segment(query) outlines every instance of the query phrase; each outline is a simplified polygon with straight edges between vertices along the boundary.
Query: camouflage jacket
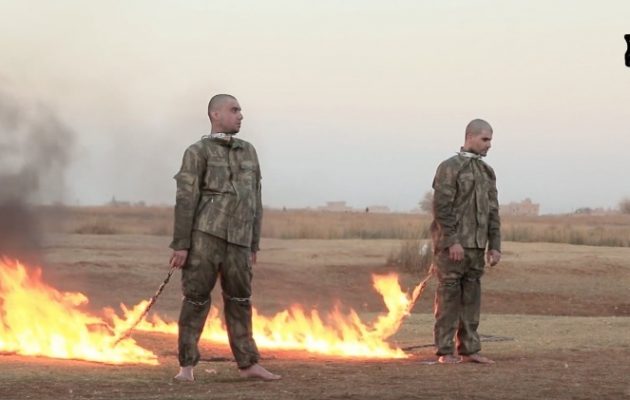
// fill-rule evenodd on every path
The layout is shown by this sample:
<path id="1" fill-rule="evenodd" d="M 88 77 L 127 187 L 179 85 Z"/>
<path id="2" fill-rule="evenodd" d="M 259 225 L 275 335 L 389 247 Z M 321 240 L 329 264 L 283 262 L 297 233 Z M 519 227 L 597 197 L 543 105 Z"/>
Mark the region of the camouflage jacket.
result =
<path id="1" fill-rule="evenodd" d="M 259 251 L 260 232 L 262 219 L 261 181 L 260 167 L 255 149 L 250 143 L 233 137 L 229 142 L 219 139 L 204 137 L 185 151 L 180 171 L 175 176 L 177 187 L 174 224 L 174 236 L 170 247 L 176 250 L 190 248 L 192 230 L 198 230 L 224 239 L 230 243 L 248 247 L 253 251 Z"/>
<path id="2" fill-rule="evenodd" d="M 465 248 L 486 248 L 500 251 L 501 242 L 499 208 L 495 174 L 492 168 L 479 158 L 466 157 L 460 153 L 446 160 L 439 165 L 433 183 L 434 194 L 433 205 L 434 218 L 431 228 L 435 252 L 440 251 L 454 244 L 459 243 Z"/>

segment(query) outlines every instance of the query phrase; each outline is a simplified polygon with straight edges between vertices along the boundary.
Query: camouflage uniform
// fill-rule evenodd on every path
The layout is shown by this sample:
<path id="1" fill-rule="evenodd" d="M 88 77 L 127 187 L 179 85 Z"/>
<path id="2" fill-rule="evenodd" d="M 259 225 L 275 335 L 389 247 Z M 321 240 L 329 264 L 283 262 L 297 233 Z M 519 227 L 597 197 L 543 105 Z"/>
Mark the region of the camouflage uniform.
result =
<path id="1" fill-rule="evenodd" d="M 433 182 L 434 194 L 434 219 L 431 226 L 434 246 L 435 262 L 439 282 L 435 297 L 435 314 L 434 339 L 438 355 L 454 354 L 453 338 L 457 332 L 457 350 L 459 354 L 468 355 L 478 353 L 481 348 L 477 329 L 479 322 L 481 290 L 480 279 L 483 274 L 485 262 L 484 257 L 485 249 L 500 251 L 500 222 L 495 173 L 491 167 L 474 154 L 462 152 L 440 163 Z M 458 243 L 464 248 L 464 260 L 457 262 L 449 260 L 449 247 Z"/>
<path id="2" fill-rule="evenodd" d="M 224 310 L 230 345 L 239 368 L 246 368 L 258 362 L 259 355 L 252 333 L 251 282 L 251 253 L 259 250 L 260 232 L 262 213 L 260 168 L 254 147 L 247 142 L 233 137 L 229 140 L 205 137 L 186 150 L 180 171 L 175 177 L 177 184 L 174 237 L 170 247 L 175 250 L 189 249 L 188 259 L 182 271 L 182 285 L 184 297 L 179 320 L 179 361 L 181 366 L 195 366 L 199 360 L 198 342 L 210 308 L 210 294 L 219 275 L 223 292 Z"/>

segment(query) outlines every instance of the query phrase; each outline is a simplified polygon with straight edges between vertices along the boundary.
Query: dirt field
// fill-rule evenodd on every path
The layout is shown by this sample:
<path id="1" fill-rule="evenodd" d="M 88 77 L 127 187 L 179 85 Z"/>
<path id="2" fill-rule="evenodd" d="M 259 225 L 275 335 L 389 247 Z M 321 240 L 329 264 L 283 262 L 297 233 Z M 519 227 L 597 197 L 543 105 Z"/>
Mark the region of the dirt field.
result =
<path id="1" fill-rule="evenodd" d="M 447 366 L 433 364 L 431 343 L 433 282 L 393 340 L 410 353 L 410 359 L 393 361 L 347 360 L 294 353 L 262 350 L 264 366 L 284 376 L 278 383 L 240 380 L 227 349 L 203 343 L 203 360 L 197 368 L 195 384 L 178 384 L 171 379 L 177 369 L 175 336 L 137 333 L 134 338 L 159 355 L 160 366 L 112 366 L 85 362 L 0 355 L 0 399 L 400 399 L 630 399 L 630 297 L 630 248 L 593 247 L 558 244 L 508 242 L 504 246 L 504 260 L 483 278 L 483 305 L 480 332 L 485 337 L 498 337 L 509 340 L 483 342 L 483 352 L 498 362 L 490 366 L 464 364 Z M 371 287 L 371 273 L 389 271 L 384 265 L 388 254 L 399 247 L 398 240 L 293 240 L 265 239 L 254 274 L 254 304 L 261 312 L 271 314 L 296 303 L 326 311 L 336 304 L 355 308 L 366 321 L 385 309 L 383 302 Z M 89 296 L 94 311 L 123 302 L 129 306 L 151 296 L 167 272 L 168 238 L 164 236 L 134 235 L 59 235 L 46 238 L 44 279 L 60 290 L 80 291 Z M 176 319 L 180 302 L 179 281 L 173 278 L 154 309 L 165 317 Z M 402 287 L 413 287 L 421 277 L 402 274 Z M 220 301 L 219 287 L 212 298 Z"/>

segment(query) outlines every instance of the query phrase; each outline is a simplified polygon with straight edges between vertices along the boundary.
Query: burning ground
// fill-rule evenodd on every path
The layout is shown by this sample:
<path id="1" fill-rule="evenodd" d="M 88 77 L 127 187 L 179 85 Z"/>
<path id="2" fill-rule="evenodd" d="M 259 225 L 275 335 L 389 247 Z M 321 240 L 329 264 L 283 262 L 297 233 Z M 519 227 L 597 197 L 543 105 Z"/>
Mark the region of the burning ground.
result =
<path id="1" fill-rule="evenodd" d="M 149 302 L 144 300 L 131 308 L 121 303 L 122 315 L 110 308 L 105 309 L 101 318 L 82 309 L 90 300 L 81 292 L 60 292 L 43 281 L 41 269 L 25 266 L 18 261 L 4 258 L 0 263 L 0 352 L 23 355 L 82 360 L 118 364 L 132 363 L 157 364 L 156 356 L 127 337 L 132 330 L 177 335 L 178 323 L 166 321 L 156 314 L 149 318 L 144 318 Z M 298 350 L 328 356 L 380 359 L 407 358 L 406 354 L 399 348 L 388 343 L 387 339 L 397 332 L 424 288 L 424 280 L 409 295 L 401 290 L 397 274 L 373 275 L 373 286 L 385 303 L 387 311 L 368 324 L 364 323 L 356 311 L 351 309 L 345 314 L 338 309 L 331 310 L 324 319 L 317 309 L 306 310 L 298 303 L 270 317 L 262 316 L 254 307 L 253 316 L 253 330 L 258 346 L 263 349 Z M 202 338 L 217 344 L 227 345 L 227 332 L 221 321 L 218 308 L 212 307 Z"/>
<path id="2" fill-rule="evenodd" d="M 320 398 L 551 398 L 625 398 L 630 392 L 625 378 L 628 374 L 630 311 L 626 295 L 630 278 L 630 249 L 538 244 L 507 244 L 504 263 L 484 277 L 484 305 L 480 333 L 515 339 L 484 343 L 484 352 L 499 362 L 494 366 L 462 365 L 453 366 L 427 365 L 422 362 L 432 361 L 431 336 L 431 285 L 410 316 L 387 342 L 406 351 L 407 359 L 369 360 L 294 351 L 262 349 L 265 365 L 284 376 L 283 381 L 271 383 L 242 381 L 238 378 L 227 347 L 203 340 L 203 360 L 196 369 L 197 381 L 194 385 L 175 384 L 171 378 L 177 368 L 175 335 L 137 331 L 131 338 L 158 358 L 159 365 L 132 364 L 116 366 L 79 361 L 8 355 L 0 356 L 0 372 L 4 378 L 0 390 L 0 399 L 117 398 L 145 399 L 192 398 L 267 398 L 271 399 Z M 317 308 L 323 316 L 336 306 L 345 316 L 352 307 L 364 322 L 371 322 L 387 311 L 382 299 L 372 288 L 371 275 L 389 272 L 383 261 L 398 242 L 385 240 L 370 241 L 264 240 L 264 248 L 254 272 L 254 302 L 261 314 L 271 316 L 298 302 L 306 309 Z M 117 308 L 120 302 L 131 305 L 151 296 L 165 275 L 168 237 L 119 235 L 64 235 L 47 238 L 43 278 L 60 292 L 84 292 L 91 301 L 83 309 L 96 315 L 105 307 Z M 176 319 L 180 302 L 179 283 L 175 276 L 154 308 L 165 319 Z M 399 280 L 404 290 L 418 283 L 418 277 L 402 274 Z M 220 307 L 219 287 L 214 297 Z"/>

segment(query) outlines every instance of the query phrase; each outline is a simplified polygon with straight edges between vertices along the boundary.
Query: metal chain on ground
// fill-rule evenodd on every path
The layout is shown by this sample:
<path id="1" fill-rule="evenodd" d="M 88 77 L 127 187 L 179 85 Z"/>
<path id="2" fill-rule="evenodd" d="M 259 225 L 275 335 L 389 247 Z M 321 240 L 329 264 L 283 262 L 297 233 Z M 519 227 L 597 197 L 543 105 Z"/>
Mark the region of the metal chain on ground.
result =
<path id="1" fill-rule="evenodd" d="M 131 333 L 137 326 L 146 316 L 151 308 L 155 303 L 157 299 L 164 289 L 166 285 L 169 281 L 172 275 L 176 269 L 175 267 L 171 267 L 168 272 L 167 276 L 158 288 L 154 296 L 150 300 L 145 309 L 142 313 L 126 331 L 115 340 L 114 345 L 115 346 L 121 341 L 126 338 L 130 336 Z"/>

